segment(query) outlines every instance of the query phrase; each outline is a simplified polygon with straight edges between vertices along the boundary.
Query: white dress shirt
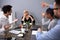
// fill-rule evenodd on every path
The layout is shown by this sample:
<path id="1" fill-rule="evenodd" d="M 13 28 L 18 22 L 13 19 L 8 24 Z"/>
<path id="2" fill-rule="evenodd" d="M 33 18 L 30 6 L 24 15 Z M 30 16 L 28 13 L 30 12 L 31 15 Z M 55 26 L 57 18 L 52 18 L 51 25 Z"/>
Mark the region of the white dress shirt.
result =
<path id="1" fill-rule="evenodd" d="M 0 33 L 5 31 L 4 26 L 9 24 L 9 22 L 8 18 L 4 15 L 0 18 Z"/>

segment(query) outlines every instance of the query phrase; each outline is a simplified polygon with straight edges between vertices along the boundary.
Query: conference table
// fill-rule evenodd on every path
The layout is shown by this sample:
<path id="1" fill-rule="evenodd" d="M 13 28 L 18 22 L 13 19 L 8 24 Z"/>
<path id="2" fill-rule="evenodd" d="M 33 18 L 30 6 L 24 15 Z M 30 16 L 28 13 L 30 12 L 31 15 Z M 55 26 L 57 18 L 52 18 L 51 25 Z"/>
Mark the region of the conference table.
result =
<path id="1" fill-rule="evenodd" d="M 32 30 L 37 30 L 39 27 L 39 25 L 34 25 L 29 29 L 27 29 L 29 30 L 24 32 L 26 33 L 19 33 L 23 35 L 24 36 L 18 36 L 18 34 L 15 34 L 8 31 L 12 31 L 10 30 L 6 31 L 4 36 L 2 37 L 6 39 L 6 38 L 13 37 L 17 39 L 15 40 L 36 40 L 36 36 L 34 35 L 32 35 Z M 13 30 L 21 31 L 19 27 L 12 29 Z M 2 36 L 1 34 L 0 36 Z"/>

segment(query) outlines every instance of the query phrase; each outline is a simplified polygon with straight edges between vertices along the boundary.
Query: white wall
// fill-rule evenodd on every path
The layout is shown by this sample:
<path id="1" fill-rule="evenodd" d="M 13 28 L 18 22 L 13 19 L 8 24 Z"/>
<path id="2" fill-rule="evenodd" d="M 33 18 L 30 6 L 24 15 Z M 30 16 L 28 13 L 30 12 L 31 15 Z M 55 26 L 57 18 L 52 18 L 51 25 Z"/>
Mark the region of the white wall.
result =
<path id="1" fill-rule="evenodd" d="M 54 0 L 1 0 L 1 7 L 6 4 L 9 4 L 13 6 L 13 10 L 16 14 L 16 16 L 14 16 L 20 20 L 18 21 L 17 25 L 20 23 L 21 19 L 21 18 L 23 15 L 23 11 L 24 9 L 28 9 L 31 15 L 32 14 L 33 15 L 36 21 L 36 24 L 41 24 L 41 17 L 42 19 L 41 13 L 46 10 L 46 8 L 42 8 L 41 6 L 41 2 L 44 1 L 50 4 L 53 4 Z"/>

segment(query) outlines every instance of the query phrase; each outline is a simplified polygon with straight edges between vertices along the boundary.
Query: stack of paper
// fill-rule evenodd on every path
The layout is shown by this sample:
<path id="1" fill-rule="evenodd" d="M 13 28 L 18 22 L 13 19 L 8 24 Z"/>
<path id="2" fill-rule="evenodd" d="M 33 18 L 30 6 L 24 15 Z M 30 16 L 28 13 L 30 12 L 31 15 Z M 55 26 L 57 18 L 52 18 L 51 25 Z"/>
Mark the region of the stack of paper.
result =
<path id="1" fill-rule="evenodd" d="M 22 31 L 12 30 L 8 32 L 15 34 L 18 34 Z"/>
<path id="2" fill-rule="evenodd" d="M 23 36 L 23 34 L 19 34 L 16 36 L 21 37 Z"/>

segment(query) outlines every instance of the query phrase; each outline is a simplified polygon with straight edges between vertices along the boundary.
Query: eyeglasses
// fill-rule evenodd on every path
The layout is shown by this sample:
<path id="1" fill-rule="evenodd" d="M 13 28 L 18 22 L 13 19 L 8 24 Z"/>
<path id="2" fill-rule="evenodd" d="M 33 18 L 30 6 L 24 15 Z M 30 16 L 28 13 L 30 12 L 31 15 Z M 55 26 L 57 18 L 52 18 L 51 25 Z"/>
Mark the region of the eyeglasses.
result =
<path id="1" fill-rule="evenodd" d="M 57 10 L 60 9 L 60 8 L 53 8 L 53 10 Z"/>

